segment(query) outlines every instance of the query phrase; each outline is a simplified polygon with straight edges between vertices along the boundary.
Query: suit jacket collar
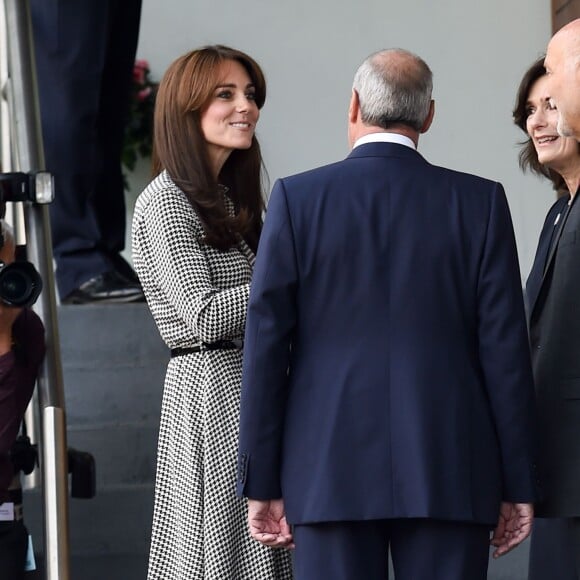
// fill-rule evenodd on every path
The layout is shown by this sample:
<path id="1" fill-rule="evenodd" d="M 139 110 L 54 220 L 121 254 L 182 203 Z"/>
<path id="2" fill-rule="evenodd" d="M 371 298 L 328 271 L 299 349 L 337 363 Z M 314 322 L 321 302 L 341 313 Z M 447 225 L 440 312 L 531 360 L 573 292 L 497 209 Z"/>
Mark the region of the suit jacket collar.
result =
<path id="1" fill-rule="evenodd" d="M 394 157 L 412 159 L 424 159 L 418 151 L 401 144 L 386 142 L 373 142 L 360 145 L 353 149 L 347 158 L 378 157 Z"/>
<path id="2" fill-rule="evenodd" d="M 559 213 L 561 221 L 566 208 L 569 196 L 565 196 L 557 200 L 548 213 L 544 227 L 541 233 L 536 254 L 533 265 L 526 283 L 526 302 L 528 317 L 530 322 L 541 290 L 545 283 L 550 264 L 553 259 L 555 250 L 557 246 L 557 241 L 554 242 L 553 247 L 554 251 L 550 252 L 552 245 L 552 241 L 558 230 L 554 222 Z"/>

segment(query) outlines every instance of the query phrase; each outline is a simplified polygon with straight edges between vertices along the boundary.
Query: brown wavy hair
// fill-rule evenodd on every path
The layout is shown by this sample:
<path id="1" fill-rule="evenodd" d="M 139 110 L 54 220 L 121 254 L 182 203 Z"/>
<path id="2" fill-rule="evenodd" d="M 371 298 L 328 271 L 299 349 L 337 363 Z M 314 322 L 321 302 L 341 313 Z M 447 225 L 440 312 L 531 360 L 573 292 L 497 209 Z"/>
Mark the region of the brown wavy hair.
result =
<path id="1" fill-rule="evenodd" d="M 247 72 L 255 88 L 255 101 L 260 110 L 266 99 L 266 84 L 264 75 L 259 65 L 245 53 L 222 45 L 212 45 L 191 51 L 174 61 L 169 67 L 160 83 L 156 99 L 154 119 L 154 173 L 166 170 L 176 185 L 182 189 L 200 218 L 204 228 L 204 243 L 224 251 L 236 244 L 241 235 L 252 248 L 256 250 L 261 229 L 264 206 L 262 183 L 263 162 L 259 144 L 255 134 L 248 150 L 236 149 L 229 156 L 216 179 L 212 171 L 206 142 L 201 127 L 201 116 L 211 99 L 216 86 L 220 80 L 218 76 L 222 64 L 227 61 L 235 61 L 241 64 Z M 235 216 L 229 215 L 220 193 L 220 185 L 226 186 L 236 209 Z"/>
<path id="2" fill-rule="evenodd" d="M 544 66 L 544 57 L 541 57 L 531 65 L 524 75 L 520 83 L 517 94 L 515 106 L 512 114 L 514 122 L 527 136 L 527 140 L 520 142 L 521 148 L 519 155 L 519 163 L 520 167 L 524 172 L 528 170 L 538 175 L 548 178 L 552 183 L 555 190 L 560 194 L 567 194 L 568 190 L 565 182 L 562 176 L 555 171 L 543 165 L 539 161 L 538 156 L 532 140 L 529 136 L 526 125 L 528 115 L 527 110 L 527 105 L 530 92 L 535 82 L 546 74 L 546 70 Z"/>

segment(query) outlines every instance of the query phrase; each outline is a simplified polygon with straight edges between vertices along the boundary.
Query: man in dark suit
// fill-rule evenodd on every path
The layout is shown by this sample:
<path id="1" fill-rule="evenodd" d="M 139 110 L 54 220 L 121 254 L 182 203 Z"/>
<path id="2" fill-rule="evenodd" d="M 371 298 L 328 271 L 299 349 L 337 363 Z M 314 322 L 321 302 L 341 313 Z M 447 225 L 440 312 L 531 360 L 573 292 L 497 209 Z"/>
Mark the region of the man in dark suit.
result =
<path id="1" fill-rule="evenodd" d="M 121 168 L 121 152 L 140 22 L 141 0 L 30 0 L 34 35 L 46 168 L 55 175 L 56 195 L 50 209 L 57 284 L 61 300 L 66 303 L 111 302 L 129 302 L 143 300 L 143 293 L 131 268 L 121 255 L 125 242 L 125 212 L 124 189 Z"/>
<path id="2" fill-rule="evenodd" d="M 578 300 L 580 281 L 580 206 L 577 200 L 578 192 L 558 198 L 549 212 L 542 230 L 534 263 L 526 284 L 526 293 L 533 367 L 539 411 L 539 443 L 538 466 L 542 484 L 542 499 L 538 506 L 541 526 L 532 541 L 543 548 L 530 552 L 536 557 L 530 560 L 530 578 L 546 578 L 554 569 L 554 561 L 566 567 L 568 575 L 557 580 L 580 580 L 580 304 Z M 572 553 L 573 562 L 565 563 Z M 550 548 L 552 543 L 560 544 Z"/>
<path id="3" fill-rule="evenodd" d="M 271 196 L 253 278 L 246 331 L 241 410 L 238 492 L 249 498 L 250 533 L 267 546 L 295 546 L 295 573 L 298 580 L 348 580 L 388 578 L 387 554 L 389 545 L 397 580 L 478 580 L 486 577 L 491 529 L 497 556 L 509 551 L 530 533 L 537 482 L 532 458 L 533 388 L 518 261 L 509 210 L 501 184 L 429 164 L 416 150 L 419 134 L 427 131 L 433 118 L 432 75 L 427 65 L 413 54 L 397 49 L 372 54 L 356 72 L 349 110 L 349 141 L 353 149 L 347 160 L 277 181 Z"/>

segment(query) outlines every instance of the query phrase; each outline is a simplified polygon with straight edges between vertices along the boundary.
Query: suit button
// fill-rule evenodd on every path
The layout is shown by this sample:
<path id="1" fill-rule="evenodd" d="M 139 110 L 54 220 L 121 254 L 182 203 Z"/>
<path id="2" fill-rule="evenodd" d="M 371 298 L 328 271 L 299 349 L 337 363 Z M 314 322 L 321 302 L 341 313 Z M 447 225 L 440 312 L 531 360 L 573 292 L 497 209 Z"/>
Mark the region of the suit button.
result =
<path id="1" fill-rule="evenodd" d="M 240 460 L 238 479 L 239 483 L 243 484 L 245 483 L 247 466 L 247 455 L 246 453 L 242 453 Z"/>

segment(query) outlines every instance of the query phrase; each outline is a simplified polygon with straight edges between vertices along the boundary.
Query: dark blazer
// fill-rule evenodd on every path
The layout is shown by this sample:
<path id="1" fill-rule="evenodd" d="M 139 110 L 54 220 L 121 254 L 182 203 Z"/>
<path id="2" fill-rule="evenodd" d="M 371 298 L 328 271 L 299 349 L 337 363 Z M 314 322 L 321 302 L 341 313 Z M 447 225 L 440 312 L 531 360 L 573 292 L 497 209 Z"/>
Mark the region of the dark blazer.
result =
<path id="1" fill-rule="evenodd" d="M 580 273 L 580 208 L 576 201 L 567 220 L 564 220 L 569 195 L 557 200 L 550 210 L 541 233 L 535 260 L 526 285 L 526 299 L 528 309 L 532 358 L 539 413 L 539 467 L 543 499 L 536 507 L 537 515 L 545 517 L 580 517 Z M 561 214 L 558 226 L 553 227 L 557 214 Z M 552 238 L 554 248 L 550 254 Z"/>
<path id="2" fill-rule="evenodd" d="M 501 184 L 431 165 L 418 152 L 399 144 L 371 143 L 356 147 L 345 161 L 277 181 L 271 196 L 252 283 L 244 354 L 238 492 L 257 499 L 284 497 L 288 520 L 292 523 L 393 518 L 426 517 L 496 524 L 500 500 L 532 501 L 536 483 L 532 457 L 533 388 L 519 270 L 511 220 Z"/>

